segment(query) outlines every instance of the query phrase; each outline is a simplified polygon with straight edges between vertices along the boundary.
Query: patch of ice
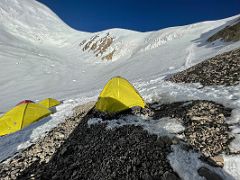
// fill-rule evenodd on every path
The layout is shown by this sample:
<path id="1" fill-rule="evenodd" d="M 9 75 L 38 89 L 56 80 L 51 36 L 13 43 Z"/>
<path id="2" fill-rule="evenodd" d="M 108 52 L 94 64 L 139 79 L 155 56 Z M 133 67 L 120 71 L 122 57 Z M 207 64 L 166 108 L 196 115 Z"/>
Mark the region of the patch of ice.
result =
<path id="1" fill-rule="evenodd" d="M 176 68 L 173 66 L 171 66 L 167 69 L 172 70 Z"/>
<path id="2" fill-rule="evenodd" d="M 205 178 L 200 177 L 197 172 L 197 171 L 201 166 L 202 168 L 203 163 L 199 160 L 200 154 L 192 152 L 185 151 L 179 146 L 173 145 L 172 148 L 173 152 L 168 155 L 168 159 L 172 167 L 178 174 L 182 179 L 187 180 L 193 180 L 191 179 L 198 180 L 202 180 Z"/>
<path id="3" fill-rule="evenodd" d="M 233 155 L 229 156 L 225 155 L 224 158 L 224 166 L 223 168 L 226 173 L 230 174 L 233 178 L 233 179 L 238 180 L 240 179 L 240 155 Z"/>
<path id="4" fill-rule="evenodd" d="M 201 167 L 205 167 L 214 172 L 220 176 L 225 180 L 234 180 L 234 178 L 230 175 L 229 175 L 231 171 L 223 171 L 227 169 L 222 170 L 222 168 L 218 168 L 212 167 L 207 164 L 203 163 L 199 158 L 201 154 L 191 151 L 187 151 L 183 149 L 180 145 L 172 145 L 172 148 L 173 152 L 168 155 L 168 159 L 171 165 L 175 172 L 177 172 L 180 177 L 185 180 L 202 180 L 206 179 L 198 175 L 198 169 Z M 237 173 L 237 170 L 232 172 Z M 236 164 L 234 165 L 239 165 L 240 164 Z M 228 161 L 231 162 L 231 161 L 232 160 Z"/>
<path id="5" fill-rule="evenodd" d="M 240 124 L 238 123 L 235 124 L 231 126 L 230 127 L 231 131 L 233 134 L 234 135 L 235 135 L 240 133 Z"/>
<path id="6" fill-rule="evenodd" d="M 236 123 L 240 123 L 240 108 L 238 109 L 236 109 L 232 110 L 231 115 L 231 117 L 227 119 L 227 123 L 231 124 Z"/>
<path id="7" fill-rule="evenodd" d="M 240 134 L 234 134 L 235 139 L 232 139 L 234 140 L 230 143 L 229 147 L 232 153 L 233 152 L 239 152 L 240 150 Z M 239 131 L 239 128 L 238 129 Z M 240 166 L 239 167 L 240 169 Z"/>
<path id="8" fill-rule="evenodd" d="M 140 82 L 136 84 L 137 88 L 140 92 L 144 99 L 149 103 L 157 101 L 162 103 L 162 104 L 166 103 L 170 103 L 183 101 L 198 100 L 204 100 L 213 101 L 222 104 L 227 107 L 235 109 L 240 109 L 240 98 L 236 99 L 232 99 L 232 94 L 239 92 L 240 85 L 227 87 L 225 86 L 211 86 L 203 87 L 198 84 L 187 84 L 183 83 L 178 84 L 162 80 L 164 78 L 158 78 L 154 80 L 152 79 L 145 82 Z M 235 112 L 238 113 L 233 118 L 239 118 L 238 116 L 239 112 Z"/>
<path id="9" fill-rule="evenodd" d="M 105 122 L 100 118 L 92 118 L 88 120 L 88 126 L 89 126 L 102 123 Z"/>
<path id="10" fill-rule="evenodd" d="M 231 116 L 228 118 L 226 120 L 227 123 L 231 125 L 230 126 L 231 132 L 234 137 L 233 141 L 230 143 L 229 147 L 232 153 L 233 152 L 239 152 L 240 150 L 240 133 L 239 135 L 240 131 L 240 108 L 236 108 L 238 109 L 233 109 L 231 113 Z"/>
<path id="11" fill-rule="evenodd" d="M 121 117 L 120 119 L 116 119 L 103 121 L 103 120 L 99 118 L 95 118 L 91 119 L 88 121 L 88 125 L 96 124 L 101 123 L 106 123 L 107 125 L 107 129 L 111 129 L 124 126 L 125 125 L 132 125 L 139 126 L 143 127 L 143 129 L 148 131 L 151 134 L 155 134 L 159 136 L 163 136 L 168 135 L 179 133 L 185 130 L 183 126 L 179 120 L 167 117 L 156 120 L 149 119 L 145 117 L 141 116 L 137 116 L 129 115 L 125 117 Z"/>

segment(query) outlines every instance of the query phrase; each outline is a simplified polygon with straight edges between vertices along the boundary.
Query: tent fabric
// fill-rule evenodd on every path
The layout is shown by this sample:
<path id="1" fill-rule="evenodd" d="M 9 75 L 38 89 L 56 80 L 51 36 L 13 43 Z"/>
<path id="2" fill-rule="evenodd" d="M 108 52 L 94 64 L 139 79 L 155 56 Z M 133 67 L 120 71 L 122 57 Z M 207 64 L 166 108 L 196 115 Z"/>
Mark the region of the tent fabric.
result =
<path id="1" fill-rule="evenodd" d="M 135 106 L 139 106 L 143 108 L 146 106 L 146 105 L 143 99 L 137 91 L 130 83 L 129 81 L 123 78 L 118 76 L 113 78 L 107 83 L 102 91 L 99 96 L 98 100 L 96 104 L 96 109 L 102 112 L 105 112 L 114 113 L 129 109 L 130 108 Z"/>
<path id="2" fill-rule="evenodd" d="M 21 105 L 20 104 L 33 103 L 35 103 L 33 101 L 29 100 L 24 100 L 20 102 L 15 106 Z"/>
<path id="3" fill-rule="evenodd" d="M 45 99 L 39 102 L 38 103 L 46 107 L 46 108 L 50 108 L 58 105 L 62 103 L 57 100 L 52 98 L 48 98 L 46 99 Z"/>
<path id="4" fill-rule="evenodd" d="M 38 120 L 51 114 L 51 110 L 50 112 L 48 109 L 41 105 L 34 103 L 24 103 L 26 104 L 21 104 L 15 107 L 9 111 L 0 118 L 0 136 L 9 134 L 15 132 L 24 128 L 28 126 L 34 122 Z"/>

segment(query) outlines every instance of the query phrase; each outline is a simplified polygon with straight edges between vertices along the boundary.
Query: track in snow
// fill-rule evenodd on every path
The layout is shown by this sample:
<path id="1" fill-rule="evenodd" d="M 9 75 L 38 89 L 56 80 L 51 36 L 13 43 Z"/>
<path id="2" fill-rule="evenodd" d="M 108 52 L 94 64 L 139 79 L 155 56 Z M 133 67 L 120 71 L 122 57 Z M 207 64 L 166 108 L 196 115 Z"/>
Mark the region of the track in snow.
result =
<path id="1" fill-rule="evenodd" d="M 192 66 L 192 59 L 194 55 L 194 45 L 193 44 L 191 45 L 186 49 L 187 55 L 185 63 L 185 68 L 188 68 Z"/>

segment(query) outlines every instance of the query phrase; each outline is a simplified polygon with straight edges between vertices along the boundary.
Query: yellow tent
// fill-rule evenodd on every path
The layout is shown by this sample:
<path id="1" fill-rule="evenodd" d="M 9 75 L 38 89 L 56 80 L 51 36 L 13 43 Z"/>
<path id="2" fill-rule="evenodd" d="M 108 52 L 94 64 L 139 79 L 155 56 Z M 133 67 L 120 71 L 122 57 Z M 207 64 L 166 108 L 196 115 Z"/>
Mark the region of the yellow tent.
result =
<path id="1" fill-rule="evenodd" d="M 134 87 L 125 79 L 121 77 L 114 77 L 107 83 L 102 91 L 99 96 L 98 100 L 96 104 L 96 109 L 102 112 L 106 112 L 113 113 L 122 111 L 130 108 L 135 106 L 139 106 L 143 108 L 144 108 L 146 104 L 140 95 Z"/>
<path id="2" fill-rule="evenodd" d="M 12 133 L 22 129 L 28 126 L 34 122 L 38 120 L 51 114 L 51 110 L 50 112 L 48 109 L 41 105 L 34 103 L 24 103 L 26 104 L 21 104 L 15 107 L 9 111 L 0 118 L 0 136 Z"/>
<path id="3" fill-rule="evenodd" d="M 58 105 L 62 103 L 57 100 L 52 98 L 48 98 L 46 99 L 45 99 L 39 102 L 38 103 L 46 107 L 46 108 L 50 108 Z"/>

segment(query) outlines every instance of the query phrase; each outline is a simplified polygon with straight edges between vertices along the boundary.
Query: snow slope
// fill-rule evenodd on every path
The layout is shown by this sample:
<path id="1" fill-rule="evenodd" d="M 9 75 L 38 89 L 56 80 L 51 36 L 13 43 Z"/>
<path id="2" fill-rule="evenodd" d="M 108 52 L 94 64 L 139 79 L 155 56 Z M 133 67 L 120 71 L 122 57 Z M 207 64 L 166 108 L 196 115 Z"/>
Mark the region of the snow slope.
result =
<path id="1" fill-rule="evenodd" d="M 239 17 L 237 16 L 223 20 L 199 23 L 180 27 L 169 28 L 158 31 L 143 33 L 120 29 L 112 29 L 94 33 L 79 32 L 70 28 L 65 24 L 52 12 L 48 8 L 36 1 L 32 0 L 2 0 L 0 3 L 0 16 L 1 20 L 0 29 L 0 81 L 1 85 L 0 90 L 0 101 L 1 103 L 0 112 L 4 112 L 23 99 L 31 99 L 35 100 L 47 97 L 54 97 L 60 99 L 65 99 L 100 89 L 112 76 L 121 75 L 132 81 L 140 79 L 144 80 L 156 76 L 167 73 L 181 70 L 206 58 L 227 50 L 239 47 L 239 43 L 231 44 L 215 43 L 215 45 L 207 45 L 205 40 L 222 26 Z M 108 33 L 114 38 L 113 42 L 107 51 L 117 50 L 116 51 L 111 62 L 103 61 L 92 53 L 88 51 L 82 51 L 79 45 L 83 40 L 88 40 L 94 35 L 104 36 Z"/>
<path id="2" fill-rule="evenodd" d="M 226 43 L 219 41 L 210 44 L 206 42 L 208 38 L 227 25 L 234 23 L 240 15 L 225 19 L 216 21 L 203 22 L 184 26 L 168 28 L 162 30 L 144 33 L 121 29 L 111 29 L 95 33 L 79 32 L 69 27 L 45 6 L 34 0 L 0 0 L 0 103 L 0 114 L 8 110 L 23 99 L 39 100 L 48 97 L 57 98 L 65 102 L 57 108 L 58 112 L 43 121 L 38 122 L 23 130 L 14 134 L 0 138 L 0 161 L 27 147 L 52 128 L 64 121 L 65 116 L 69 116 L 73 107 L 91 100 L 96 100 L 99 92 L 106 82 L 113 76 L 120 75 L 130 80 L 148 102 L 159 99 L 163 102 L 170 102 L 199 99 L 213 100 L 235 109 L 235 114 L 231 120 L 240 121 L 237 117 L 240 113 L 240 102 L 239 87 L 207 87 L 199 89 L 197 85 L 181 85 L 162 81 L 165 77 L 173 73 L 187 68 L 203 60 L 221 53 L 240 47 L 240 42 L 232 43 Z M 113 41 L 103 54 L 107 54 L 115 50 L 112 61 L 102 61 L 100 57 L 96 57 L 93 51 L 88 50 L 83 51 L 79 44 L 85 41 L 88 42 L 92 37 L 97 36 L 96 43 L 108 34 L 112 37 Z M 151 129 L 155 124 L 149 124 L 146 128 Z M 235 142 L 231 147 L 239 148 Z M 161 133 L 155 129 L 155 133 Z M 142 121 L 137 122 L 142 125 Z M 240 131 L 236 127 L 235 131 Z"/>

